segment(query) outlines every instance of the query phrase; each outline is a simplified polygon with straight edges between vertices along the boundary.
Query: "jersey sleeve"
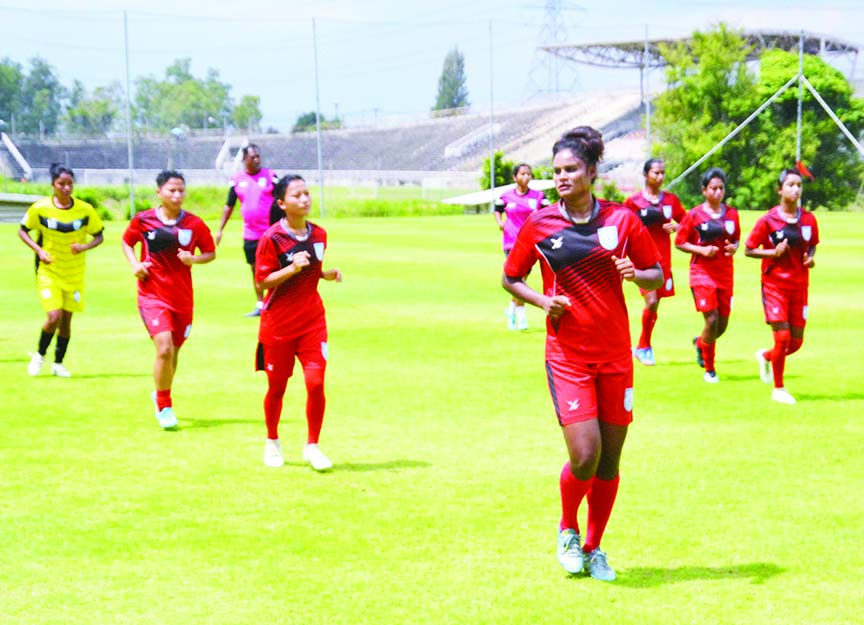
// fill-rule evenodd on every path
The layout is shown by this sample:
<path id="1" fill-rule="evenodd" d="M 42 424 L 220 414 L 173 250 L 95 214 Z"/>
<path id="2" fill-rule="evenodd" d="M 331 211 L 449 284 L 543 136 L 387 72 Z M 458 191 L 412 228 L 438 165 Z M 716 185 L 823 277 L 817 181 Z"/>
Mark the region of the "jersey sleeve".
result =
<path id="1" fill-rule="evenodd" d="M 226 201 L 226 205 L 232 208 L 235 208 L 238 198 L 236 194 L 235 187 L 235 183 L 232 181 L 231 185 L 230 185 Z"/>
<path id="2" fill-rule="evenodd" d="M 638 210 L 638 208 L 633 200 L 634 196 L 630 196 L 624 200 L 623 205 L 626 208 L 632 211 L 634 211 Z"/>
<path id="3" fill-rule="evenodd" d="M 687 213 L 678 197 L 673 195 L 672 208 L 672 219 L 676 222 L 680 224 L 683 220 Z"/>
<path id="4" fill-rule="evenodd" d="M 741 231 L 739 215 L 736 208 L 734 211 L 734 219 L 735 229 L 731 239 L 732 243 L 736 243 L 740 242 L 741 236 Z"/>
<path id="5" fill-rule="evenodd" d="M 199 219 L 196 224 L 196 246 L 201 253 L 209 253 L 215 251 L 215 244 L 210 230 L 203 220 Z"/>
<path id="6" fill-rule="evenodd" d="M 140 223 L 140 219 L 136 216 L 131 219 L 131 220 L 124 233 L 123 238 L 123 242 L 124 242 L 131 247 L 133 247 L 139 242 L 143 240 L 143 238 Z"/>
<path id="7" fill-rule="evenodd" d="M 810 213 L 810 219 L 812 230 L 811 238 L 808 245 L 812 248 L 819 244 L 819 236 L 818 223 L 815 217 Z"/>
<path id="8" fill-rule="evenodd" d="M 20 223 L 21 227 L 25 230 L 32 230 L 38 227 L 39 223 L 38 209 L 34 203 L 27 210 Z"/>
<path id="9" fill-rule="evenodd" d="M 260 238 L 257 248 L 254 269 L 255 278 L 256 282 L 260 282 L 267 278 L 273 272 L 280 269 L 278 255 L 273 239 L 265 235 Z"/>
<path id="10" fill-rule="evenodd" d="M 505 211 L 506 202 L 503 199 L 499 198 L 495 200 L 494 207 L 495 212 L 502 213 L 506 212 Z"/>
<path id="11" fill-rule="evenodd" d="M 639 270 L 650 268 L 661 261 L 661 256 L 648 230 L 635 215 L 634 213 L 628 212 L 628 236 L 629 248 L 627 251 L 627 255 L 633 263 L 634 267 Z"/>
<path id="12" fill-rule="evenodd" d="M 520 230 L 513 247 L 508 255 L 504 265 L 504 274 L 511 278 L 521 278 L 527 275 L 532 267 L 538 260 L 538 253 L 535 245 L 534 224 L 529 220 L 524 224 Z"/>
<path id="13" fill-rule="evenodd" d="M 756 249 L 765 245 L 768 239 L 768 232 L 767 221 L 761 216 L 754 225 L 752 230 L 746 239 L 745 246 L 748 249 Z"/>
<path id="14" fill-rule="evenodd" d="M 85 230 L 89 235 L 95 236 L 101 233 L 104 229 L 103 223 L 97 211 L 94 207 L 90 206 L 87 226 Z"/>
<path id="15" fill-rule="evenodd" d="M 692 225 L 691 213 L 687 213 L 679 224 L 679 228 L 676 233 L 675 242 L 674 242 L 676 246 L 691 242 L 692 234 L 693 232 Z"/>

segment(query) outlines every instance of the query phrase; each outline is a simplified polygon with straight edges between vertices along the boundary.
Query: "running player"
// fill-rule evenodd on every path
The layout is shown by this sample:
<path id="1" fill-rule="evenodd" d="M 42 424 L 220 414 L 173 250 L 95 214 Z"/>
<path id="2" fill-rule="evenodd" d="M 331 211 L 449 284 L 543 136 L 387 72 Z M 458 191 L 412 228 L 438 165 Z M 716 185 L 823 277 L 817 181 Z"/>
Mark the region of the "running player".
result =
<path id="1" fill-rule="evenodd" d="M 156 417 L 161 427 L 167 429 L 175 427 L 178 422 L 173 410 L 171 390 L 178 363 L 179 351 L 191 332 L 193 316 L 193 294 L 191 265 L 209 263 L 215 259 L 215 245 L 209 229 L 200 218 L 181 209 L 186 194 L 185 180 L 181 172 L 165 170 L 159 173 L 156 179 L 158 197 L 161 203 L 158 207 L 135 214 L 123 235 L 122 247 L 133 273 L 138 280 L 138 311 L 154 343 L 156 354 L 153 372 L 155 387 L 152 397 L 156 405 Z M 134 247 L 141 242 L 140 258 L 136 258 Z"/>
<path id="2" fill-rule="evenodd" d="M 809 270 L 815 265 L 814 257 L 819 239 L 817 220 L 812 213 L 798 207 L 802 191 L 802 176 L 796 168 L 783 169 L 779 177 L 780 203 L 758 219 L 745 244 L 745 256 L 762 259 L 761 278 L 763 304 L 766 322 L 771 326 L 774 339 L 773 349 L 760 349 L 756 354 L 760 370 L 760 378 L 768 384 L 773 380 L 772 400 L 785 404 L 795 404 L 796 400 L 784 387 L 785 358 L 799 350 L 802 344 L 808 309 Z"/>
<path id="3" fill-rule="evenodd" d="M 273 195 L 285 216 L 266 231 L 260 240 L 255 263 L 256 286 L 266 292 L 260 323 L 256 370 L 265 370 L 268 380 L 268 389 L 263 403 L 268 436 L 265 442 L 264 462 L 267 466 L 278 467 L 284 464 L 278 430 L 285 390 L 294 369 L 295 358 L 299 359 L 303 370 L 307 394 L 306 412 L 307 422 L 307 441 L 301 456 L 317 471 L 325 471 L 333 466 L 318 446 L 325 408 L 324 377 L 327 359 L 327 330 L 324 307 L 317 288 L 320 279 L 342 282 L 342 273 L 337 269 L 323 270 L 322 265 L 327 244 L 325 229 L 306 220 L 311 204 L 311 198 L 305 181 L 299 175 L 287 175 L 277 182 Z"/>
<path id="4" fill-rule="evenodd" d="M 275 172 L 261 166 L 260 150 L 256 144 L 249 144 L 242 148 L 244 169 L 234 175 L 230 184 L 228 195 L 216 236 L 216 244 L 220 245 L 224 230 L 234 210 L 237 200 L 241 200 L 241 213 L 243 221 L 243 247 L 246 260 L 252 270 L 254 287 L 256 292 L 257 301 L 255 309 L 244 316 L 251 317 L 260 316 L 263 303 L 263 292 L 255 285 L 254 268 L 257 245 L 261 236 L 274 221 L 281 218 L 281 214 L 270 213 L 273 206 L 273 187 L 278 178 Z"/>
<path id="5" fill-rule="evenodd" d="M 643 168 L 645 183 L 644 189 L 625 200 L 624 205 L 635 212 L 647 228 L 661 255 L 661 265 L 664 275 L 664 284 L 656 290 L 639 289 L 644 298 L 645 304 L 642 314 L 642 331 L 634 355 L 642 364 L 650 366 L 657 364 L 651 343 L 652 333 L 658 317 L 658 309 L 661 298 L 674 296 L 674 286 L 671 265 L 671 248 L 670 235 L 675 232 L 686 213 L 677 195 L 661 190 L 665 177 L 665 165 L 661 159 L 654 158 L 646 161 Z"/>
<path id="6" fill-rule="evenodd" d="M 506 258 L 512 248 L 520 228 L 531 213 L 539 208 L 550 204 L 542 191 L 530 189 L 528 185 L 533 178 L 533 171 L 530 165 L 522 163 L 513 168 L 513 177 L 516 184 L 515 188 L 507 191 L 496 201 L 494 214 L 496 222 L 503 235 L 503 249 Z M 526 330 L 528 326 L 524 301 L 513 297 L 506 311 L 508 330 Z"/>
<path id="7" fill-rule="evenodd" d="M 50 167 L 53 195 L 37 201 L 29 207 L 21 222 L 18 234 L 20 239 L 36 253 L 36 281 L 41 303 L 48 317 L 42 327 L 37 349 L 27 367 L 28 375 L 35 376 L 41 371 L 46 353 L 56 332 L 55 359 L 51 366 L 51 374 L 66 378 L 72 376 L 63 363 L 71 336 L 71 321 L 73 313 L 84 311 L 84 296 L 85 252 L 103 243 L 103 227 L 101 219 L 92 205 L 72 197 L 74 185 L 74 174 L 72 170 L 54 162 Z M 32 231 L 39 232 L 36 240 L 31 235 Z"/>
<path id="8" fill-rule="evenodd" d="M 553 148 L 554 179 L 561 202 L 530 214 L 504 264 L 503 287 L 514 296 L 547 312 L 546 369 L 551 397 L 570 457 L 559 476 L 563 512 L 558 535 L 557 554 L 560 564 L 572 575 L 586 568 L 595 579 L 611 581 L 617 577 L 599 546 L 618 492 L 620 455 L 633 414 L 633 365 L 628 319 L 621 279 L 631 281 L 645 289 L 656 289 L 663 283 L 660 256 L 647 230 L 632 212 L 611 202 L 594 198 L 592 187 L 604 146 L 601 134 L 591 127 L 579 127 L 563 135 Z M 534 263 L 540 262 L 544 293 L 535 291 L 523 281 Z M 580 502 L 587 496 L 588 506 L 586 541 L 582 547 L 577 515 Z"/>
<path id="9" fill-rule="evenodd" d="M 675 242 L 676 248 L 692 255 L 689 274 L 690 285 L 697 311 L 703 314 L 705 322 L 702 335 L 693 339 L 698 364 L 705 369 L 703 380 L 708 383 L 720 382 L 715 366 L 716 341 L 726 331 L 731 311 L 734 282 L 733 257 L 738 248 L 740 240 L 740 225 L 737 210 L 724 203 L 726 176 L 721 168 L 712 168 L 703 174 L 701 184 L 705 202 L 691 209 L 680 223 Z"/>

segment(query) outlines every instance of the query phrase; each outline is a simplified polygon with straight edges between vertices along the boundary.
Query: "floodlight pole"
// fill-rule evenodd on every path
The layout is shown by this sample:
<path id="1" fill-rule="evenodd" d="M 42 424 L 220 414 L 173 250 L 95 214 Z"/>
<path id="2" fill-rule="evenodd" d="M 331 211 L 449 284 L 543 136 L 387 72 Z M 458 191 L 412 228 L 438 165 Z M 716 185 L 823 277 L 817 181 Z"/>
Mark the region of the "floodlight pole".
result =
<path id="1" fill-rule="evenodd" d="M 489 21 L 489 63 L 490 79 L 489 83 L 490 95 L 489 130 L 489 143 L 490 159 L 489 163 L 490 181 L 490 188 L 492 195 L 490 202 L 490 212 L 494 212 L 495 200 L 494 194 L 495 184 L 495 168 L 494 137 L 494 83 L 493 60 L 494 56 L 493 49 L 493 23 L 491 19 Z"/>
<path id="2" fill-rule="evenodd" d="M 683 179 L 706 160 L 715 152 L 721 148 L 733 138 L 765 109 L 772 103 L 796 81 L 800 80 L 804 80 L 805 84 L 809 85 L 804 77 L 799 74 L 797 74 L 784 85 L 722 140 L 712 148 L 669 184 L 665 188 L 670 189 Z"/>
<path id="3" fill-rule="evenodd" d="M 132 136 L 131 108 L 130 73 L 129 41 L 128 32 L 128 16 L 127 11 L 123 10 L 125 59 L 126 107 L 126 118 L 127 152 L 129 175 L 129 186 L 130 218 L 134 216 L 136 212 L 135 198 L 134 193 L 134 166 Z"/>
<path id="4" fill-rule="evenodd" d="M 801 162 L 802 158 L 802 115 L 803 93 L 804 86 L 802 80 L 799 78 L 798 87 L 797 122 L 796 157 L 796 163 Z M 802 30 L 800 35 L 799 48 L 799 76 L 803 78 L 804 74 L 804 31 Z"/>
<path id="5" fill-rule="evenodd" d="M 316 19 L 312 18 L 313 40 L 314 74 L 315 82 L 316 110 L 316 130 L 317 160 L 319 177 L 320 195 L 320 215 L 323 220 L 325 214 L 325 199 L 323 169 L 320 110 L 319 74 L 318 67 L 317 34 L 316 23 Z"/>
<path id="6" fill-rule="evenodd" d="M 646 121 L 646 160 L 651 158 L 652 154 L 651 117 L 649 75 L 648 56 L 649 52 L 648 31 L 648 26 L 646 23 L 645 30 L 645 35 L 643 61 L 644 83 L 644 101 Z"/>

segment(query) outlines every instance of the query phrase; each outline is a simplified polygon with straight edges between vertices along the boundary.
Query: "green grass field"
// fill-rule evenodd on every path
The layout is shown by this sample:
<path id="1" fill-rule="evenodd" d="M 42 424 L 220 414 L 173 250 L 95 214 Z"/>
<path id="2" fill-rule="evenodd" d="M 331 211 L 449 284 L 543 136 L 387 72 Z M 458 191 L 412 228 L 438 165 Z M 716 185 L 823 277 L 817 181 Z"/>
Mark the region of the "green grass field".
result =
<path id="1" fill-rule="evenodd" d="M 508 333 L 503 312 L 507 298 L 498 284 L 502 259 L 496 227 L 489 215 L 406 219 L 328 220 L 328 264 L 343 269 L 344 284 L 321 283 L 331 331 L 327 411 L 321 445 L 336 464 L 332 473 L 316 474 L 299 460 L 305 433 L 302 382 L 291 380 L 281 428 L 287 466 L 271 470 L 262 464 L 264 375 L 252 372 L 257 322 L 242 316 L 253 303 L 248 269 L 242 261 L 238 227 L 231 230 L 214 264 L 194 268 L 197 301 L 194 332 L 181 353 L 174 393 L 180 431 L 160 431 L 149 398 L 153 349 L 135 310 L 134 282 L 118 245 L 124 223 L 109 223 L 105 245 L 89 253 L 87 311 L 75 317 L 67 364 L 74 378 L 30 377 L 24 371 L 44 317 L 33 286 L 32 255 L 17 239 L 14 225 L 0 225 L 0 401 L 4 407 L 0 440 L 0 624 L 181 624 L 590 623 L 833 624 L 862 622 L 861 533 L 864 522 L 864 436 L 860 357 L 864 327 L 864 220 L 860 214 L 819 213 L 822 240 L 810 292 L 810 321 L 804 346 L 787 364 L 787 386 L 800 402 L 793 408 L 773 403 L 757 375 L 754 350 L 769 346 L 770 332 L 761 320 L 757 261 L 738 255 L 735 307 L 728 332 L 718 345 L 719 386 L 704 385 L 689 342 L 702 325 L 686 289 L 686 257 L 675 253 L 679 296 L 662 304 L 654 340 L 659 366 L 636 369 L 636 418 L 624 451 L 619 498 L 603 543 L 620 578 L 611 584 L 566 576 L 553 555 L 559 511 L 557 477 L 566 455 L 545 385 L 541 311 L 529 310 L 530 331 Z M 627 285 L 634 328 L 641 308 L 637 289 Z M 757 215 L 745 212 L 743 228 L 748 231 Z"/>

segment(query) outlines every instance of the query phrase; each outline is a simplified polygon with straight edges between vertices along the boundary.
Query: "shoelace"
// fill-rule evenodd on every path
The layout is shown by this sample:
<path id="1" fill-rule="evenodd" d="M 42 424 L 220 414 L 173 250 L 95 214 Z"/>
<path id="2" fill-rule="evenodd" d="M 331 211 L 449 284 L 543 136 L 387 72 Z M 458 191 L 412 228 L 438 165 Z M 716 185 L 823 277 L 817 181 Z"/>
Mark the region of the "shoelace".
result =
<path id="1" fill-rule="evenodd" d="M 590 560 L 592 566 L 597 566 L 601 568 L 609 568 L 606 558 L 606 554 L 598 548 L 593 551 L 591 555 Z"/>

